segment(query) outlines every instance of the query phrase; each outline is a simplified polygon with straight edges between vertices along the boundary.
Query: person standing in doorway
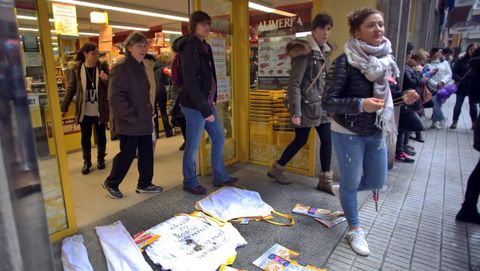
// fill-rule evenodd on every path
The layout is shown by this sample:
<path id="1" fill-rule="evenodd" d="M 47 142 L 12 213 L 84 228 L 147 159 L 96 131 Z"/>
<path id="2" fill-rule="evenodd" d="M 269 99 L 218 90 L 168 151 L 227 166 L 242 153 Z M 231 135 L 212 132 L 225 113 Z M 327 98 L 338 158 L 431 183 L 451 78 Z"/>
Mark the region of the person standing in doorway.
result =
<path id="1" fill-rule="evenodd" d="M 173 135 L 173 130 L 169 122 L 167 111 L 167 89 L 171 84 L 171 76 L 170 65 L 172 61 L 172 57 L 170 53 L 165 52 L 160 54 L 160 55 L 155 63 L 154 70 L 156 86 L 155 99 L 155 104 L 154 111 L 158 117 L 158 111 L 160 111 L 161 118 L 165 134 L 167 138 L 172 137 Z M 159 137 L 158 120 L 157 118 L 157 138 Z"/>
<path id="2" fill-rule="evenodd" d="M 333 25 L 333 21 L 330 15 L 324 14 L 317 14 L 312 23 L 312 34 L 303 39 L 297 39 L 288 43 L 287 48 L 287 52 L 291 58 L 291 75 L 290 73 L 288 92 L 289 109 L 291 116 L 291 124 L 295 130 L 295 138 L 288 146 L 283 153 L 279 160 L 275 161 L 272 167 L 268 172 L 268 176 L 274 179 L 281 184 L 291 184 L 284 174 L 286 165 L 307 142 L 309 133 L 312 127 L 316 129 L 321 142 L 320 151 L 321 172 L 317 186 L 318 190 L 332 193 L 331 188 L 333 179 L 333 175 L 330 169 L 332 152 L 330 120 L 326 113 L 322 110 L 321 99 L 325 84 L 325 75 L 330 62 L 329 57 L 331 49 L 327 42 Z"/>
<path id="3" fill-rule="evenodd" d="M 233 185 L 239 180 L 229 175 L 225 168 L 224 161 L 224 131 L 215 107 L 217 95 L 217 82 L 212 50 L 206 40 L 209 36 L 212 18 L 204 11 L 196 11 L 191 14 L 189 21 L 190 34 L 180 37 L 174 41 L 173 50 L 178 53 L 179 65 L 183 80 L 180 86 L 179 98 L 182 111 L 186 119 L 186 144 L 183 159 L 183 174 L 184 178 L 183 189 L 193 194 L 202 195 L 207 194 L 207 189 L 198 183 L 195 162 L 200 145 L 201 136 L 205 128 L 212 142 L 211 156 L 214 186 Z"/>
<path id="4" fill-rule="evenodd" d="M 369 8 L 364 8 L 353 11 L 348 17 L 351 38 L 344 47 L 344 53 L 335 60 L 327 76 L 325 91 L 322 97 L 322 107 L 328 112 L 333 113 L 332 122 L 332 140 L 340 170 L 340 185 L 333 185 L 332 192 L 339 198 L 349 226 L 346 236 L 353 250 L 358 254 L 364 256 L 369 255 L 369 248 L 365 238 L 365 233 L 360 226 L 358 215 L 357 196 L 358 191 L 381 189 L 387 177 L 388 160 L 387 155 L 387 136 L 395 134 L 396 126 L 394 112 L 394 104 L 390 86 L 390 82 L 399 76 L 399 70 L 392 55 L 391 43 L 384 35 L 385 29 L 383 15 L 380 11 Z M 403 101 L 409 105 L 419 98 L 415 90 L 409 90 L 403 94 Z"/>
<path id="5" fill-rule="evenodd" d="M 92 126 L 96 134 L 97 142 L 97 169 L 105 169 L 106 135 L 106 124 L 109 120 L 109 109 L 107 89 L 108 87 L 108 75 L 109 71 L 107 63 L 101 63 L 98 58 L 98 47 L 96 43 L 88 42 L 82 46 L 76 57 L 76 62 L 73 66 L 69 83 L 64 99 L 61 106 L 62 117 L 65 117 L 73 97 L 76 96 L 76 122 L 80 123 L 81 131 L 81 141 L 84 163 L 81 171 L 84 175 L 89 173 L 92 166 L 91 159 L 91 146 Z"/>
<path id="6" fill-rule="evenodd" d="M 153 110 L 150 98 L 150 86 L 144 63 L 143 64 L 147 49 L 147 40 L 145 36 L 139 32 L 134 31 L 130 34 L 125 41 L 125 58 L 115 65 L 112 71 L 109 86 L 109 94 L 111 109 L 115 125 L 115 130 L 119 137 L 120 141 L 120 152 L 115 156 L 110 174 L 103 184 L 103 187 L 111 198 L 119 199 L 124 196 L 118 188 L 126 175 L 138 149 L 138 164 L 139 178 L 136 190 L 137 193 L 157 193 L 163 191 L 162 187 L 152 184 L 153 172 L 153 147 L 152 143 L 153 121 L 152 123 Z"/>

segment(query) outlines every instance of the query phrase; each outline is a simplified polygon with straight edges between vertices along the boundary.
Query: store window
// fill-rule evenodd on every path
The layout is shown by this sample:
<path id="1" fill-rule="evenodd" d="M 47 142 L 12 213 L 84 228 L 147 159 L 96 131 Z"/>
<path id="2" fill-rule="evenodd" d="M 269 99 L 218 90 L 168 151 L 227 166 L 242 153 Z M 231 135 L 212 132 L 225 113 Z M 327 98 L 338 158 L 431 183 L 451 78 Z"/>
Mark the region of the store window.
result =
<path id="1" fill-rule="evenodd" d="M 284 103 L 287 90 L 290 71 L 290 59 L 286 52 L 286 47 L 289 41 L 305 35 L 310 29 L 312 2 L 298 1 L 268 1 L 273 3 L 274 13 L 269 13 L 256 9 L 250 8 L 249 14 L 250 22 L 250 98 L 249 102 L 250 106 L 249 118 L 250 126 L 250 160 L 255 163 L 269 165 L 281 156 L 282 152 L 294 138 L 294 131 L 289 124 L 290 114 Z M 291 169 L 299 173 L 312 174 L 312 166 L 314 162 L 315 138 L 312 132 L 308 142 L 287 165 Z"/>
<path id="2" fill-rule="evenodd" d="M 234 132 L 233 97 L 231 64 L 231 41 L 232 37 L 231 26 L 231 2 L 226 0 L 201 0 L 201 10 L 209 14 L 212 18 L 212 25 L 210 35 L 207 41 L 212 47 L 216 71 L 218 96 L 217 98 L 216 109 L 221 120 L 225 132 L 224 157 L 226 164 L 232 163 L 236 158 L 235 139 Z M 206 165 L 208 169 L 211 168 L 210 146 L 210 141 L 206 137 L 205 145 L 206 155 L 202 158 L 206 159 Z"/>
<path id="3" fill-rule="evenodd" d="M 33 128 L 36 146 L 36 153 L 40 175 L 41 183 L 48 223 L 49 233 L 53 234 L 69 228 L 66 211 L 64 195 L 60 176 L 59 165 L 55 141 L 49 95 L 47 89 L 44 60 L 41 49 L 43 45 L 40 40 L 37 14 L 35 10 L 17 9 L 17 22 L 20 35 L 20 42 L 22 50 L 26 89 L 30 111 L 31 126 Z M 55 68 L 58 93 L 56 93 L 62 100 L 64 93 L 67 79 L 59 56 L 58 37 L 52 37 L 52 42 L 55 58 Z M 73 133 L 80 128 L 73 122 L 69 123 L 64 123 L 64 128 Z"/>

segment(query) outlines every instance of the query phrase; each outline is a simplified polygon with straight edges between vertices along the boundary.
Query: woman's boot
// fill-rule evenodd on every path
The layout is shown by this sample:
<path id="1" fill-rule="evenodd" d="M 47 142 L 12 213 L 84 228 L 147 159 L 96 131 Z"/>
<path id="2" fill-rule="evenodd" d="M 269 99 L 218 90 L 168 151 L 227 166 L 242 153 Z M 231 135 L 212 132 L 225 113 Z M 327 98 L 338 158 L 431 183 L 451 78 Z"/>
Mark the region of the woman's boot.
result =
<path id="1" fill-rule="evenodd" d="M 288 180 L 284 174 L 285 168 L 285 166 L 281 166 L 278 162 L 274 162 L 274 163 L 272 166 L 272 167 L 267 174 L 269 177 L 273 179 L 280 184 L 291 184 L 291 181 Z"/>
<path id="2" fill-rule="evenodd" d="M 322 173 L 319 175 L 319 181 L 317 185 L 317 190 L 326 192 L 332 195 L 333 195 L 332 188 L 333 178 L 333 174 L 331 171 L 327 171 Z"/>

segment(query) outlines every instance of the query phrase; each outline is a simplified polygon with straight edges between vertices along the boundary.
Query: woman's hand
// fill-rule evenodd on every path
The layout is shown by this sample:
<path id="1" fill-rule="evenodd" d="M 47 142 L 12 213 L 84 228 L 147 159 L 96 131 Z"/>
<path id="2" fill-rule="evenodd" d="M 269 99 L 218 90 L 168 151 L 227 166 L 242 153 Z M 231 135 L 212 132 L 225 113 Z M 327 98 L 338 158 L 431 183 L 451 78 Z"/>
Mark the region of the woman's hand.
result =
<path id="1" fill-rule="evenodd" d="M 108 75 L 102 70 L 99 75 L 99 76 L 101 79 L 106 81 L 107 79 L 108 81 Z"/>
<path id="2" fill-rule="evenodd" d="M 372 113 L 377 111 L 383 107 L 384 105 L 384 100 L 382 99 L 371 97 L 373 98 L 365 98 L 363 102 L 363 111 L 368 113 Z"/>
<path id="3" fill-rule="evenodd" d="M 299 125 L 301 124 L 301 117 L 293 116 L 292 115 L 291 120 L 293 124 L 298 126 Z"/>
<path id="4" fill-rule="evenodd" d="M 213 114 L 209 116 L 204 119 L 208 122 L 214 122 L 215 121 L 215 117 Z"/>
<path id="5" fill-rule="evenodd" d="M 416 91 L 417 90 L 411 89 L 409 90 L 408 90 L 404 93 L 403 98 L 404 103 L 408 105 L 412 104 L 417 101 L 420 97 Z"/>

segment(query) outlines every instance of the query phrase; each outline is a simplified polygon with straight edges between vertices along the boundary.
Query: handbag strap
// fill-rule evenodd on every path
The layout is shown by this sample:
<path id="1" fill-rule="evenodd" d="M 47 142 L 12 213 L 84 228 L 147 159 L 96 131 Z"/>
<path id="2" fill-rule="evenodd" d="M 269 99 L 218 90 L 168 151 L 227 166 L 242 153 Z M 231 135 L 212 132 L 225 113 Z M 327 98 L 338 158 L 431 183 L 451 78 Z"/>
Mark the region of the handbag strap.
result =
<path id="1" fill-rule="evenodd" d="M 306 90 L 305 93 L 308 93 L 319 78 L 323 71 L 325 67 L 326 62 L 324 62 L 318 73 L 314 79 L 312 81 L 309 86 Z"/>

